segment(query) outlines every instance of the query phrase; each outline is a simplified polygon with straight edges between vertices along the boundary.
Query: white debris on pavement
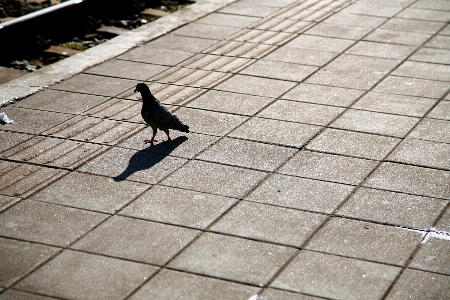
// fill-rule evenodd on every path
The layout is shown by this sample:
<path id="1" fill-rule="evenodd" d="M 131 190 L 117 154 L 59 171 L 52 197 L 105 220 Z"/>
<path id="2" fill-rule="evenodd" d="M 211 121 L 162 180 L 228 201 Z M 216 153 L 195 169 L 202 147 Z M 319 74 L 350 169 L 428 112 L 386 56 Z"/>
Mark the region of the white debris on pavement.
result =
<path id="1" fill-rule="evenodd" d="M 3 112 L 1 113 L 0 114 L 0 123 L 3 124 L 15 124 L 15 122 L 11 119 Z"/>

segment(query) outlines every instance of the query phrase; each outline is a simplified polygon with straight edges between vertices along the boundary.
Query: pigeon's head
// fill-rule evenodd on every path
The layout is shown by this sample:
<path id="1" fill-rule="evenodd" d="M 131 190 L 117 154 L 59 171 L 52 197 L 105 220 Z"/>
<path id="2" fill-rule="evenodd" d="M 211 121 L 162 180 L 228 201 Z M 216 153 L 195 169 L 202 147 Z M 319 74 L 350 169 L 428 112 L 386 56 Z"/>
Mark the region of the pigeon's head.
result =
<path id="1" fill-rule="evenodd" d="M 140 93 L 148 91 L 149 93 L 150 91 L 148 87 L 145 83 L 138 83 L 135 88 L 134 92 L 140 92 Z"/>

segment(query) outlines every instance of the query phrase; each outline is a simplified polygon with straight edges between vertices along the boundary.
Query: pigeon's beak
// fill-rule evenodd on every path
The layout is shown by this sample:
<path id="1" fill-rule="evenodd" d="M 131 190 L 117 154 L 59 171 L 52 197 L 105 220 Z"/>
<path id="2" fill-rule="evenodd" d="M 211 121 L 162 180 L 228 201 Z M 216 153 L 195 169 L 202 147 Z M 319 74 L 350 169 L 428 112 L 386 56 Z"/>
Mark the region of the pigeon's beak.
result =
<path id="1" fill-rule="evenodd" d="M 136 92 L 138 91 L 137 88 L 133 91 Z"/>

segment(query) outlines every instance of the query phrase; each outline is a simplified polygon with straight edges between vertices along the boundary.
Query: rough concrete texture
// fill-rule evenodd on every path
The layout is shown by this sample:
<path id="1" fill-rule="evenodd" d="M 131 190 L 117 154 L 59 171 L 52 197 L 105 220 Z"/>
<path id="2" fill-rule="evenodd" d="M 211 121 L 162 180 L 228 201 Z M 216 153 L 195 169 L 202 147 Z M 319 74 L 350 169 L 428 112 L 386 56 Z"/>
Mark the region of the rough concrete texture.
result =
<path id="1" fill-rule="evenodd" d="M 450 106 L 450 1 L 438 0 L 199 0 L 185 9 L 127 33 L 90 50 L 0 86 L 0 103 L 10 103 L 1 109 L 17 124 L 0 125 L 0 299 L 265 299 L 448 299 L 450 283 Z M 152 134 L 141 118 L 141 94 L 133 92 L 137 82 L 145 82 L 160 101 L 190 127 L 190 133 L 171 131 L 172 143 L 162 143 L 166 135 L 159 130 L 153 145 L 142 142 Z"/>

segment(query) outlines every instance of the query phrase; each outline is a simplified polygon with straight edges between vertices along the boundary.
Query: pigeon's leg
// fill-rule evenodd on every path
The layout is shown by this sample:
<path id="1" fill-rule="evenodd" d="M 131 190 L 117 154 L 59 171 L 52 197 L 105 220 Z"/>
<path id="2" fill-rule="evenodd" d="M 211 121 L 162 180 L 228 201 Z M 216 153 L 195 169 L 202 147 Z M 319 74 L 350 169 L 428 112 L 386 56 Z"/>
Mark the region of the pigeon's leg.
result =
<path id="1" fill-rule="evenodd" d="M 165 141 L 162 142 L 164 143 L 170 143 L 171 141 L 171 139 L 169 135 L 169 130 L 165 129 L 167 130 L 163 130 L 166 134 L 168 139 Z"/>
<path id="2" fill-rule="evenodd" d="M 151 140 L 144 140 L 144 143 L 147 143 L 145 144 L 149 143 L 153 144 L 153 143 L 158 141 L 155 138 L 157 132 L 157 128 L 152 127 L 153 132 L 153 136 L 152 136 Z"/>

